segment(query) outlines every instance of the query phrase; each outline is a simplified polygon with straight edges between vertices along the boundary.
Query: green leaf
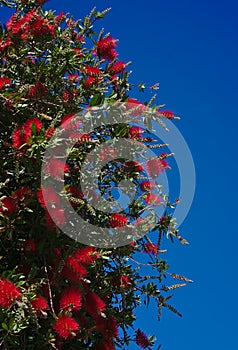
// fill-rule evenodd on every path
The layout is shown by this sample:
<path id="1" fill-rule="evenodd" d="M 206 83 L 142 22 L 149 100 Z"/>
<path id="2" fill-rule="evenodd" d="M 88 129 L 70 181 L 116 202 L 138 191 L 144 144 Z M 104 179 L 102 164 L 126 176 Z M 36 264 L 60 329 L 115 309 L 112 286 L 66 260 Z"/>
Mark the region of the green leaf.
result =
<path id="1" fill-rule="evenodd" d="M 90 106 L 95 106 L 103 104 L 104 100 L 104 95 L 101 93 L 97 93 L 99 94 L 95 94 L 92 99 L 90 103 Z"/>
<path id="2" fill-rule="evenodd" d="M 3 327 L 1 328 L 5 330 L 8 331 L 8 327 L 6 323 L 3 322 L 1 326 Z"/>

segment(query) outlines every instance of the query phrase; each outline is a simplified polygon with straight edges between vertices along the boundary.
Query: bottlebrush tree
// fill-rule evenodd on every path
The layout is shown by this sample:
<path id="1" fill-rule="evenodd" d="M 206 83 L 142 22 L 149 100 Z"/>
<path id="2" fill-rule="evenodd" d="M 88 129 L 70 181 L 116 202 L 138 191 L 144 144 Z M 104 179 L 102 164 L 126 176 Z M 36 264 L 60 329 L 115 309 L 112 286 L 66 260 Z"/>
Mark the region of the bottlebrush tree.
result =
<path id="1" fill-rule="evenodd" d="M 15 6 L 16 10 L 0 32 L 0 122 L 1 144 L 0 173 L 1 177 L 0 192 L 0 347 L 4 349 L 81 349 L 108 350 L 120 348 L 129 348 L 131 341 L 144 349 L 152 349 L 156 338 L 147 335 L 140 329 L 135 328 L 135 309 L 152 298 L 157 301 L 159 318 L 163 306 L 180 315 L 168 301 L 171 297 L 168 292 L 191 281 L 184 277 L 170 272 L 161 247 L 162 238 L 177 238 L 183 243 L 188 243 L 178 234 L 167 204 L 163 216 L 158 217 L 156 228 L 145 236 L 126 245 L 114 248 L 103 248 L 83 245 L 64 234 L 57 226 L 57 222 L 63 224 L 67 221 L 67 213 L 60 207 L 61 195 L 49 187 L 47 197 L 54 211 L 56 220 L 52 219 L 47 211 L 41 185 L 41 170 L 44 151 L 56 128 L 66 122 L 73 129 L 77 128 L 76 114 L 80 109 L 118 102 L 131 103 L 132 113 L 142 113 L 146 105 L 130 97 L 131 86 L 127 69 L 128 64 L 118 58 L 116 39 L 102 31 L 97 35 L 92 25 L 109 11 L 99 12 L 95 9 L 82 20 L 75 20 L 68 14 L 44 10 L 44 1 L 21 0 L 15 1 L 0 1 L 0 5 Z M 156 187 L 156 182 L 143 177 L 143 167 L 135 162 L 121 159 L 106 166 L 99 179 L 99 187 L 104 195 L 108 196 L 108 188 L 125 178 L 137 183 L 139 190 L 139 199 L 132 203 L 129 210 L 93 218 L 93 224 L 116 228 L 123 227 L 140 219 L 138 213 L 151 205 L 163 205 L 164 197 L 153 192 Z M 92 210 L 86 201 L 79 185 L 80 165 L 85 157 L 95 146 L 95 135 L 87 133 L 79 140 L 65 165 L 56 157 L 49 167 L 50 176 L 57 177 L 62 172 L 66 174 L 65 191 L 75 211 L 85 219 L 92 220 L 91 215 Z M 154 141 L 137 126 L 118 124 L 117 127 L 108 125 L 106 135 L 112 139 L 121 136 L 154 145 Z M 146 169 L 152 178 L 169 169 L 168 155 L 158 147 L 157 157 L 147 160 Z M 162 118 L 176 118 L 172 112 L 153 106 L 153 110 Z M 166 286 L 165 277 L 182 281 Z M 97 135 L 102 143 L 105 130 L 102 126 Z M 113 154 L 113 148 L 101 152 L 102 159 L 109 153 Z"/>

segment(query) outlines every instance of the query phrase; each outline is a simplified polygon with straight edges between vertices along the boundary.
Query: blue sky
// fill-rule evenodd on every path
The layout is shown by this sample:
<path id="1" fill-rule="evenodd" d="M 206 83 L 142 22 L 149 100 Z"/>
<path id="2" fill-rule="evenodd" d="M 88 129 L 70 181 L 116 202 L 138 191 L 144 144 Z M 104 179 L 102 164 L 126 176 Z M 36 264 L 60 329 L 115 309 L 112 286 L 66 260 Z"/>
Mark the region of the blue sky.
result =
<path id="1" fill-rule="evenodd" d="M 115 37 L 120 40 L 118 47 L 121 59 L 132 62 L 130 67 L 133 71 L 131 83 L 145 82 L 149 85 L 160 82 L 157 103 L 166 103 L 167 107 L 183 118 L 176 124 L 188 143 L 195 162 L 197 182 L 195 199 L 189 214 L 180 228 L 180 232 L 191 242 L 187 248 L 178 244 L 171 245 L 168 256 L 171 270 L 188 276 L 194 280 L 194 284 L 174 292 L 173 304 L 184 314 L 183 320 L 168 312 L 164 312 L 161 322 L 157 323 L 154 310 L 150 308 L 148 312 L 137 312 L 140 316 L 140 326 L 149 333 L 155 333 L 165 350 L 233 349 L 237 348 L 237 315 L 238 311 L 237 296 L 238 283 L 237 274 L 237 257 L 238 231 L 236 226 L 237 188 L 237 137 L 238 123 L 237 119 L 238 85 L 238 23 L 237 19 L 238 3 L 234 0 L 220 1 L 202 0 L 198 1 L 174 0 L 158 1 L 72 0 L 63 1 L 53 0 L 46 6 L 71 13 L 77 18 L 82 17 L 96 4 L 99 11 L 112 6 L 112 10 L 100 24 Z M 146 100 L 150 94 L 135 94 L 134 97 Z M 2 9 L 3 22 L 7 15 Z"/>

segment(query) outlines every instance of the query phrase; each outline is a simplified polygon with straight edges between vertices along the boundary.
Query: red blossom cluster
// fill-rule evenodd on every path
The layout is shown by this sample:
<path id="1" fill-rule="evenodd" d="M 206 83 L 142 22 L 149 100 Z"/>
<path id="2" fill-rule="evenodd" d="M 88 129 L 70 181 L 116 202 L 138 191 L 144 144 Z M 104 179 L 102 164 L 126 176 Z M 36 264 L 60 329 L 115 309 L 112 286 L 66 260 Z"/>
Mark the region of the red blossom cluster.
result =
<path id="1" fill-rule="evenodd" d="M 157 251 L 158 251 L 158 247 L 157 244 L 151 243 L 146 243 L 145 246 L 144 250 L 146 253 L 150 253 L 154 255 L 156 255 Z"/>
<path id="2" fill-rule="evenodd" d="M 114 349 L 113 338 L 118 337 L 118 329 L 115 317 L 105 317 L 107 306 L 104 300 L 95 292 L 89 289 L 88 283 L 83 282 L 83 278 L 88 273 L 84 266 L 91 264 L 97 260 L 100 256 L 96 249 L 91 247 L 86 247 L 78 250 L 66 259 L 62 272 L 64 274 L 66 273 L 67 277 L 74 285 L 65 288 L 59 298 L 59 307 L 60 313 L 53 327 L 59 338 L 68 339 L 76 335 L 77 332 L 89 322 L 93 322 L 94 324 L 92 331 L 96 330 L 102 333 L 103 337 L 103 341 L 102 346 L 110 346 L 110 349 Z M 78 312 L 83 309 L 83 314 Z M 82 315 L 86 312 L 85 316 Z"/>
<path id="3" fill-rule="evenodd" d="M 143 129 L 141 127 L 135 126 L 131 126 L 133 127 L 130 127 L 128 131 L 131 138 L 139 138 L 141 137 L 143 133 Z"/>
<path id="4" fill-rule="evenodd" d="M 79 327 L 79 325 L 71 316 L 63 315 L 59 317 L 58 318 L 54 325 L 54 329 L 59 336 L 65 339 L 67 339 L 71 336 L 75 335 L 75 332 L 78 331 Z"/>
<path id="5" fill-rule="evenodd" d="M 82 299 L 81 290 L 78 288 L 74 287 L 70 287 L 66 289 L 65 289 L 62 295 L 61 294 L 60 305 L 60 309 L 64 310 L 67 309 L 78 310 L 81 308 L 82 304 Z"/>
<path id="6" fill-rule="evenodd" d="M 57 178 L 59 179 L 63 177 L 65 173 L 69 171 L 69 169 L 68 165 L 64 163 L 64 162 L 59 159 L 54 158 L 49 161 L 45 169 L 46 173 L 50 174 L 52 177 Z"/>
<path id="7" fill-rule="evenodd" d="M 125 63 L 123 61 L 119 61 L 121 62 L 118 62 L 111 66 L 108 70 L 111 75 L 115 75 L 123 73 L 125 71 L 126 67 Z"/>
<path id="8" fill-rule="evenodd" d="M 5 308 L 6 308 L 10 307 L 13 303 L 14 301 L 20 297 L 20 292 L 19 288 L 15 286 L 12 282 L 4 278 L 1 278 L 0 281 L 0 307 Z"/>
<path id="9" fill-rule="evenodd" d="M 31 306 L 35 312 L 38 317 L 42 316 L 44 311 L 49 310 L 49 306 L 45 298 L 40 295 L 37 295 L 34 299 L 30 301 Z"/>
<path id="10" fill-rule="evenodd" d="M 36 99 L 41 97 L 47 94 L 48 92 L 48 88 L 42 83 L 38 81 L 38 82 L 34 84 L 34 85 L 30 87 L 29 91 L 27 93 L 26 97 L 29 99 L 33 98 Z"/>
<path id="11" fill-rule="evenodd" d="M 1 213 L 5 216 L 11 217 L 13 214 L 17 212 L 21 206 L 27 204 L 27 202 L 31 197 L 33 194 L 31 189 L 27 186 L 23 186 L 13 192 L 11 196 L 7 197 L 4 198 L 0 200 L 0 213 Z"/>
<path id="12" fill-rule="evenodd" d="M 96 51 L 96 52 L 98 56 L 107 60 L 110 61 L 114 60 L 117 56 L 118 55 L 115 49 L 117 45 L 117 40 L 115 39 L 111 36 L 101 39 L 97 42 Z"/>
<path id="13" fill-rule="evenodd" d="M 125 163 L 125 167 L 124 164 L 122 168 L 125 170 L 125 171 L 129 173 L 133 173 L 134 172 L 139 173 L 143 171 L 143 166 L 141 165 L 136 161 L 126 161 Z"/>
<path id="14" fill-rule="evenodd" d="M 169 168 L 168 162 L 166 160 L 158 158 L 150 158 L 146 163 L 145 168 L 147 172 L 151 178 L 155 178 L 158 176 L 167 169 Z"/>
<path id="15" fill-rule="evenodd" d="M 140 185 L 140 187 L 141 191 L 146 192 L 154 189 L 156 185 L 154 182 L 150 181 L 142 181 Z"/>
<path id="16" fill-rule="evenodd" d="M 17 149 L 18 149 L 25 144 L 30 144 L 31 142 L 30 138 L 33 136 L 33 131 L 34 131 L 38 134 L 41 130 L 42 126 L 42 122 L 37 118 L 30 118 L 25 124 L 18 126 L 15 130 L 12 135 L 12 139 L 13 147 Z"/>
<path id="17" fill-rule="evenodd" d="M 114 285 L 120 288 L 127 289 L 131 287 L 132 283 L 132 281 L 130 277 L 126 275 L 118 275 L 120 276 L 115 276 L 115 278 Z"/>
<path id="18" fill-rule="evenodd" d="M 102 75 L 102 71 L 97 67 L 93 66 L 88 66 L 88 65 L 83 68 L 83 73 L 84 73 L 86 77 L 84 82 L 84 86 L 88 88 L 96 84 L 100 83 L 103 79 Z"/>
<path id="19" fill-rule="evenodd" d="M 63 225 L 66 223 L 66 219 L 64 210 L 61 206 L 61 201 L 60 197 L 51 186 L 46 188 L 44 188 L 44 195 L 43 197 L 42 189 L 39 189 L 37 193 L 37 198 L 43 209 L 45 209 L 45 217 L 47 225 L 47 226 L 52 230 L 56 229 L 55 222 L 59 225 Z M 56 163 L 56 165 L 59 165 L 59 168 L 54 168 L 52 162 L 49 163 L 48 171 L 52 171 L 52 175 L 55 176 L 54 175 L 59 178 L 60 174 L 64 171 L 65 167 L 65 166 L 60 160 L 60 164 Z M 46 202 L 50 207 L 51 205 L 51 214 L 47 210 Z"/>
<path id="20" fill-rule="evenodd" d="M 110 219 L 110 226 L 114 228 L 118 228 L 126 226 L 129 222 L 128 218 L 125 216 L 121 214 L 115 213 L 113 214 L 111 214 Z"/>
<path id="21" fill-rule="evenodd" d="M 52 24 L 38 13 L 37 10 L 33 9 L 25 14 L 21 17 L 16 13 L 11 17 L 7 24 L 7 29 L 10 34 L 15 38 L 19 38 L 23 40 L 26 40 L 32 37 L 40 37 L 45 35 L 49 35 L 53 37 L 55 33 L 55 26 Z"/>
<path id="22" fill-rule="evenodd" d="M 167 118 L 168 119 L 174 119 L 175 117 L 173 112 L 168 110 L 160 111 L 162 110 L 158 110 L 156 111 L 160 114 L 158 115 L 161 115 Z"/>
<path id="23" fill-rule="evenodd" d="M 10 85 L 11 84 L 11 80 L 9 78 L 5 77 L 0 77 L 0 90 L 6 85 Z"/>
<path id="24" fill-rule="evenodd" d="M 143 332 L 139 329 L 137 332 L 136 337 L 136 344 L 138 345 L 143 349 L 144 349 L 148 348 L 151 344 L 151 343 L 145 333 Z"/>

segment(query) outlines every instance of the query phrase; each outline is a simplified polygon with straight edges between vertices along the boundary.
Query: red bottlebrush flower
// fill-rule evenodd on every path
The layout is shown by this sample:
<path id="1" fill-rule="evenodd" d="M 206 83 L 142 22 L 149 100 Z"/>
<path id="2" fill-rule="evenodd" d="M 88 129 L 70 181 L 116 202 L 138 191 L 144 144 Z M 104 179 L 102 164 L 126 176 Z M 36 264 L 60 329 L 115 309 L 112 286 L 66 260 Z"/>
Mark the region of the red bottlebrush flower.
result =
<path id="1" fill-rule="evenodd" d="M 85 87 L 88 88 L 94 85 L 97 81 L 98 80 L 94 77 L 89 77 L 85 79 L 84 84 Z"/>
<path id="2" fill-rule="evenodd" d="M 36 251 L 36 244 L 34 240 L 30 239 L 29 239 L 25 241 L 22 245 L 23 250 L 26 255 L 34 255 L 34 254 Z"/>
<path id="3" fill-rule="evenodd" d="M 32 129 L 36 128 L 35 129 L 36 133 L 39 133 L 42 127 L 42 122 L 37 118 L 30 118 L 25 124 L 21 126 L 18 126 L 12 135 L 12 143 L 14 148 L 20 148 L 23 144 L 27 143 L 31 143 L 30 142 L 29 138 L 32 137 Z M 33 126 L 34 124 L 34 128 Z"/>
<path id="4" fill-rule="evenodd" d="M 35 15 L 37 16 L 32 20 L 30 24 L 26 25 L 24 28 L 24 30 L 21 36 L 21 39 L 25 40 L 32 36 L 35 37 L 37 37 L 45 35 L 50 35 L 53 37 L 55 33 L 55 29 L 54 25 L 50 24 L 47 20 L 43 18 L 39 15 Z"/>
<path id="5" fill-rule="evenodd" d="M 142 348 L 143 349 L 145 349 L 151 345 L 151 343 L 145 333 L 143 332 L 139 329 L 138 330 L 136 334 L 136 344 Z"/>
<path id="6" fill-rule="evenodd" d="M 5 105 L 6 109 L 11 110 L 15 109 L 14 108 L 11 101 L 8 99 L 5 101 Z"/>
<path id="7" fill-rule="evenodd" d="M 90 66 L 86 66 L 83 68 L 83 72 L 87 75 L 91 76 L 96 77 L 100 75 L 101 75 L 102 72 L 101 71 L 98 67 Z"/>
<path id="8" fill-rule="evenodd" d="M 126 289 L 130 287 L 132 283 L 131 284 L 131 280 L 128 276 L 124 275 L 122 275 L 119 277 L 120 283 L 120 287 L 124 288 Z"/>
<path id="9" fill-rule="evenodd" d="M 14 13 L 10 18 L 6 25 L 6 27 L 8 31 L 12 31 L 12 30 L 16 25 L 17 21 L 19 18 L 18 14 L 16 13 Z"/>
<path id="10" fill-rule="evenodd" d="M 55 130 L 54 128 L 48 128 L 45 132 L 45 138 L 50 139 L 53 134 L 54 134 Z"/>
<path id="11" fill-rule="evenodd" d="M 98 50 L 102 51 L 106 51 L 108 49 L 116 48 L 117 44 L 116 45 L 117 41 L 117 40 L 112 37 L 113 36 L 109 36 L 103 39 L 100 39 L 97 44 L 97 46 Z"/>
<path id="12" fill-rule="evenodd" d="M 5 77 L 0 77 L 0 91 L 2 89 L 4 85 L 10 85 L 11 81 L 9 78 Z"/>
<path id="13" fill-rule="evenodd" d="M 30 303 L 32 307 L 35 311 L 37 316 L 41 316 L 43 314 L 42 311 L 44 311 L 49 310 L 49 306 L 45 298 L 40 295 L 38 295 L 34 298 L 36 299 L 31 300 Z"/>
<path id="14" fill-rule="evenodd" d="M 79 275 L 72 270 L 72 269 L 65 265 L 62 271 L 63 274 L 66 279 L 73 283 L 77 283 L 76 284 L 80 282 L 82 278 L 82 275 Z"/>
<path id="15" fill-rule="evenodd" d="M 55 208 L 59 207 L 60 202 L 60 198 L 58 194 L 57 194 L 53 188 L 49 187 L 48 187 L 44 189 L 44 196 L 43 198 L 42 189 L 39 189 L 37 193 L 37 196 L 38 200 L 43 208 L 46 209 L 46 205 L 45 202 L 50 203 L 53 208 Z"/>
<path id="16" fill-rule="evenodd" d="M 125 216 L 121 214 L 115 213 L 113 213 L 110 217 L 110 226 L 114 228 L 118 228 L 126 226 L 129 222 L 128 218 Z"/>
<path id="17" fill-rule="evenodd" d="M 4 48 L 10 47 L 12 45 L 12 41 L 11 41 L 10 37 L 8 37 L 4 40 L 6 41 L 0 40 L 0 51 L 2 51 L 6 49 Z"/>
<path id="18" fill-rule="evenodd" d="M 92 317 L 96 319 L 100 316 L 101 312 L 104 312 L 106 308 L 106 304 L 105 303 L 98 295 L 91 291 L 89 291 L 86 295 L 84 305 L 83 305 L 85 309 Z"/>
<path id="19" fill-rule="evenodd" d="M 145 201 L 147 205 L 160 205 L 162 200 L 163 199 L 159 196 L 153 193 L 148 193 L 146 196 Z"/>
<path id="20" fill-rule="evenodd" d="M 91 264 L 95 262 L 100 256 L 95 247 L 85 247 L 76 251 L 73 255 L 73 256 L 79 263 L 86 264 Z"/>
<path id="21" fill-rule="evenodd" d="M 70 287 L 66 289 L 65 289 L 60 299 L 60 309 L 66 309 L 70 308 L 73 310 L 79 310 L 81 307 L 82 303 L 82 299 L 81 292 L 79 288 L 74 288 Z"/>
<path id="22" fill-rule="evenodd" d="M 32 197 L 33 193 L 29 186 L 22 186 L 22 187 L 15 191 L 13 195 L 13 198 L 15 198 L 21 201 L 27 200 L 28 199 Z"/>
<path id="23" fill-rule="evenodd" d="M 73 50 L 75 54 L 76 57 L 79 57 L 83 55 L 83 51 L 79 48 L 74 48 Z"/>
<path id="24" fill-rule="evenodd" d="M 140 187 L 141 191 L 146 192 L 154 189 L 156 185 L 154 182 L 150 181 L 143 181 L 142 183 L 141 181 Z"/>
<path id="25" fill-rule="evenodd" d="M 34 131 L 38 134 L 40 131 L 42 127 L 42 122 L 37 118 L 30 118 L 23 126 L 24 134 L 25 132 L 26 142 L 28 143 L 30 142 L 29 138 L 33 136 L 33 131 Z"/>
<path id="26" fill-rule="evenodd" d="M 81 264 L 78 261 L 74 256 L 69 256 L 66 260 L 65 265 L 63 271 L 64 275 L 66 271 L 66 275 L 67 273 L 67 269 L 70 269 L 76 276 L 78 280 L 87 274 L 87 271 L 85 267 Z"/>
<path id="27" fill-rule="evenodd" d="M 63 100 L 66 102 L 68 102 L 70 95 L 69 91 L 67 89 L 63 91 Z"/>
<path id="28" fill-rule="evenodd" d="M 57 26 L 58 25 L 64 21 L 66 17 L 64 13 L 62 12 L 61 12 L 55 17 L 54 22 Z"/>
<path id="29" fill-rule="evenodd" d="M 79 82 L 79 76 L 76 74 L 72 74 L 68 75 L 68 80 L 71 82 L 75 83 Z"/>
<path id="30" fill-rule="evenodd" d="M 156 255 L 158 249 L 158 245 L 157 244 L 151 243 L 149 243 L 149 242 L 145 244 L 144 252 L 154 254 L 152 255 Z"/>
<path id="31" fill-rule="evenodd" d="M 67 164 L 66 164 L 62 161 L 58 159 L 51 159 L 48 163 L 45 168 L 46 173 L 50 174 L 53 177 L 58 179 L 62 178 L 63 174 L 69 171 L 69 168 Z"/>
<path id="32" fill-rule="evenodd" d="M 125 168 L 124 168 L 127 172 L 131 173 L 132 172 L 140 172 L 144 169 L 143 168 L 138 162 L 134 161 L 129 161 L 125 162 Z"/>
<path id="33" fill-rule="evenodd" d="M 164 110 L 164 111 L 157 110 L 158 113 L 163 116 L 167 118 L 168 119 L 174 119 L 174 117 L 175 117 L 173 112 L 168 110 Z"/>
<path id="34" fill-rule="evenodd" d="M 79 325 L 73 318 L 69 316 L 63 315 L 58 318 L 54 325 L 54 329 L 57 334 L 62 338 L 67 339 L 74 335 L 74 332 L 79 330 Z"/>
<path id="35" fill-rule="evenodd" d="M 108 69 L 109 73 L 112 75 L 120 74 L 124 72 L 126 68 L 126 66 L 124 62 L 122 61 L 116 63 Z"/>
<path id="36" fill-rule="evenodd" d="M 25 136 L 24 130 L 22 126 L 18 126 L 15 130 L 12 135 L 12 142 L 13 146 L 15 149 L 19 149 L 23 144 L 27 143 L 26 134 Z"/>
<path id="37" fill-rule="evenodd" d="M 48 93 L 48 89 L 43 83 L 39 82 L 37 82 L 37 83 L 30 87 L 29 91 L 27 93 L 26 97 L 30 99 L 31 98 L 39 98 L 47 94 Z"/>
<path id="38" fill-rule="evenodd" d="M 146 170 L 150 176 L 150 177 L 154 178 L 156 177 L 166 169 L 169 167 L 168 164 L 168 162 L 162 159 L 161 159 L 155 158 L 157 159 L 149 159 L 146 163 Z"/>
<path id="39" fill-rule="evenodd" d="M 96 51 L 97 55 L 109 61 L 111 61 L 117 57 L 117 52 L 115 51 L 117 40 L 110 36 L 109 37 L 99 40 L 97 44 Z"/>
<path id="40" fill-rule="evenodd" d="M 68 267 L 79 275 L 82 276 L 86 275 L 87 273 L 87 271 L 84 266 L 79 263 L 75 257 L 71 256 L 70 256 L 66 259 L 66 263 L 67 267 Z"/>
<path id="41" fill-rule="evenodd" d="M 78 35 L 75 37 L 75 41 L 82 43 L 86 42 L 85 41 L 84 37 L 80 35 Z"/>
<path id="42" fill-rule="evenodd" d="M 39 133 L 42 127 L 42 122 L 37 118 L 31 118 L 27 120 L 27 121 L 23 126 L 25 134 L 29 137 L 32 136 L 32 129 L 35 128 L 36 133 Z"/>
<path id="43" fill-rule="evenodd" d="M 143 129 L 137 126 L 134 126 L 130 127 L 128 131 L 130 136 L 133 138 L 139 138 L 141 137 L 143 133 Z"/>
<path id="44" fill-rule="evenodd" d="M 16 199 L 8 197 L 7 197 L 2 200 L 1 199 L 0 206 L 0 213 L 5 214 L 3 215 L 9 216 L 13 215 L 16 211 L 18 207 L 18 204 Z"/>
<path id="45" fill-rule="evenodd" d="M 19 288 L 15 286 L 12 282 L 4 278 L 3 278 L 1 279 L 0 280 L 0 305 L 2 308 L 6 308 L 10 307 L 15 300 L 20 297 L 20 292 Z"/>

